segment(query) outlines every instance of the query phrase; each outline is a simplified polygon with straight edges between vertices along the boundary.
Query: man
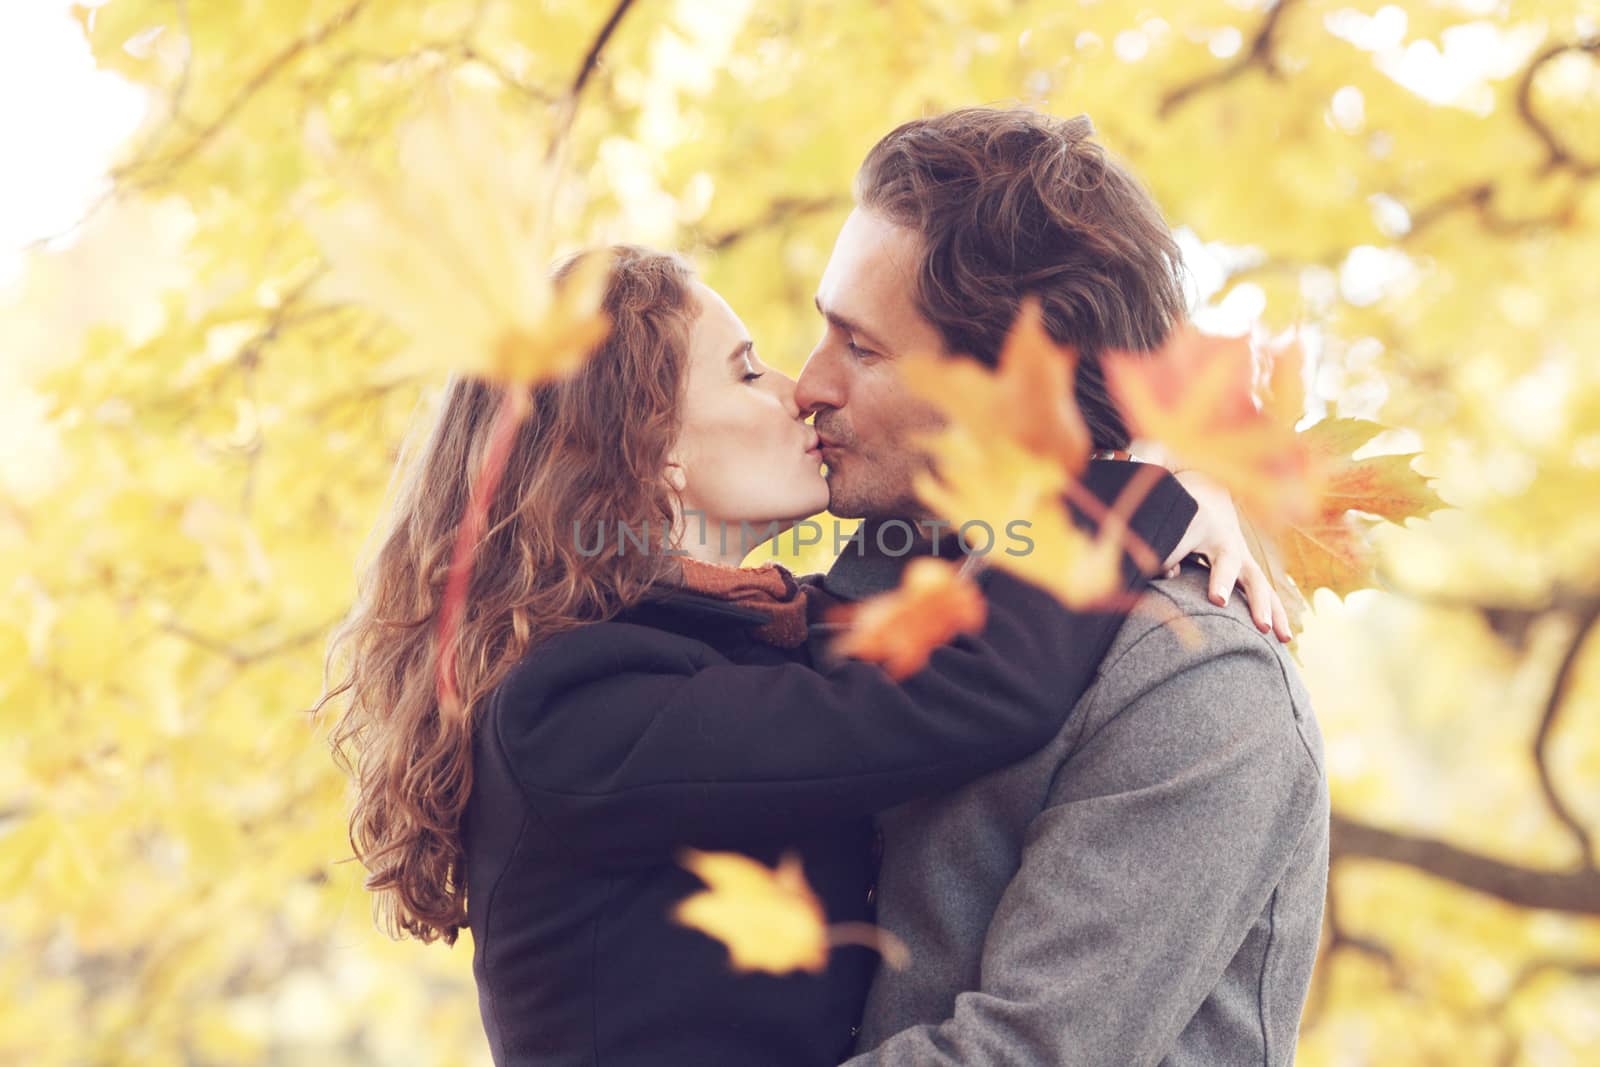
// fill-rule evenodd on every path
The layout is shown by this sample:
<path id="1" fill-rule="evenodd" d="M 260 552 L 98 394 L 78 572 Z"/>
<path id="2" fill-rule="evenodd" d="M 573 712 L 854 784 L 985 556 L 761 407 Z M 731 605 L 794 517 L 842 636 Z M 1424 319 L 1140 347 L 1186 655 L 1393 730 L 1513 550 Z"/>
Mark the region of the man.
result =
<path id="1" fill-rule="evenodd" d="M 1235 573 L 1189 565 L 1148 584 L 1059 735 L 1035 755 L 954 793 L 885 812 L 876 920 L 911 947 L 908 970 L 878 969 L 852 1065 L 1288 1065 L 1318 943 L 1327 871 L 1328 799 L 1320 730 L 1292 661 L 1237 600 L 1223 605 Z M 1127 449 L 1129 435 L 1108 397 L 1097 358 L 1106 348 L 1156 348 L 1183 316 L 1177 249 L 1150 197 L 1091 140 L 1088 119 L 1062 120 L 1019 109 L 968 109 L 902 125 L 871 150 L 857 177 L 857 207 L 843 227 L 815 298 L 827 328 L 799 378 L 796 403 L 816 417 L 835 515 L 864 518 L 863 532 L 821 580 L 821 593 L 849 602 L 895 587 L 911 554 L 897 554 L 905 535 L 874 536 L 884 523 L 928 520 L 910 485 L 921 462 L 905 435 L 938 417 L 895 379 L 895 357 L 914 351 L 970 354 L 992 365 L 1023 295 L 1038 294 L 1051 335 L 1081 352 L 1077 397 L 1099 449 Z M 1161 620 L 1179 615 L 1189 638 Z"/>

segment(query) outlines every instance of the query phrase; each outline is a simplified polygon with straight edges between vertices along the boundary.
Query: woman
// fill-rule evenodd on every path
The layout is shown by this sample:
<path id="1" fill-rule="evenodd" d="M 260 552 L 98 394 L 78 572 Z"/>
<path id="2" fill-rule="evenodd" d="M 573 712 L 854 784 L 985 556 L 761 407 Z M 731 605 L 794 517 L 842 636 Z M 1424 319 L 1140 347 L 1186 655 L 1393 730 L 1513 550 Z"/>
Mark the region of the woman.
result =
<path id="1" fill-rule="evenodd" d="M 496 1064 L 832 1064 L 847 1055 L 875 958 L 864 948 L 836 949 L 824 974 L 735 974 L 722 944 L 670 920 L 672 908 L 702 885 L 676 862 L 682 846 L 740 851 L 770 865 L 795 850 L 831 922 L 870 921 L 872 813 L 926 792 L 948 789 L 1022 757 L 1052 737 L 1087 684 L 1118 620 L 1068 612 L 1041 589 L 992 568 L 979 574 L 988 616 L 980 634 L 958 636 L 901 685 L 867 662 L 811 662 L 803 590 L 782 566 L 742 567 L 719 533 L 776 521 L 784 529 L 828 504 L 812 432 L 793 404 L 794 381 L 761 366 L 736 315 L 677 258 L 626 246 L 615 251 L 605 302 L 613 331 L 577 376 L 535 388 L 476 556 L 456 660 L 465 717 L 441 716 L 435 704 L 433 628 L 454 536 L 499 397 L 491 385 L 456 379 L 396 505 L 394 525 L 365 577 L 357 606 L 334 642 L 354 650 L 348 676 L 317 704 L 349 688 L 353 696 L 334 736 L 335 752 L 360 786 L 350 834 L 389 929 L 452 943 L 461 925 L 471 925 L 482 1016 Z M 1170 566 L 1196 508 L 1180 486 L 1165 475 L 1131 524 Z M 1127 464 L 1093 464 L 1085 484 L 1107 500 L 1127 474 Z M 619 524 L 684 552 L 647 551 L 616 533 Z"/>

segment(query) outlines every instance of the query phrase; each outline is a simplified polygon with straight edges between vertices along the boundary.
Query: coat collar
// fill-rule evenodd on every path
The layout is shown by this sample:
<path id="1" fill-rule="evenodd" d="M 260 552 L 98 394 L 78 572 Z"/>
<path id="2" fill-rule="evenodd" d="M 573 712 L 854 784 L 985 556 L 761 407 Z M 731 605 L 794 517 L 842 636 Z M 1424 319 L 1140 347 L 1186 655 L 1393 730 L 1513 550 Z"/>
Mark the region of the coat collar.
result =
<path id="1" fill-rule="evenodd" d="M 946 527 L 938 533 L 938 553 L 934 552 L 932 539 L 909 520 L 885 519 L 865 519 L 821 580 L 824 589 L 833 596 L 848 601 L 860 600 L 898 586 L 904 569 L 915 558 L 934 555 L 953 560 L 962 558 L 963 552 L 956 530 Z M 908 539 L 908 531 L 922 534 L 914 539 Z"/>
<path id="2" fill-rule="evenodd" d="M 715 626 L 739 627 L 764 624 L 769 618 L 760 611 L 738 605 L 727 600 L 663 584 L 650 592 L 639 602 L 615 616 L 614 621 L 633 622 L 676 629 Z"/>

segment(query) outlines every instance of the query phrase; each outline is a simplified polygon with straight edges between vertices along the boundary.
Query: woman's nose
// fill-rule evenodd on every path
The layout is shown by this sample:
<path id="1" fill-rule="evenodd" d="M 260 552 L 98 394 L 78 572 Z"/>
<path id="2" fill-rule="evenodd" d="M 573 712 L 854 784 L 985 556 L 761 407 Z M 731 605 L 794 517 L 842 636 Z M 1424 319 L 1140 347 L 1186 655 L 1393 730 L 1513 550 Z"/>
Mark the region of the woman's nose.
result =
<path id="1" fill-rule="evenodd" d="M 796 400 L 796 380 L 780 372 L 773 372 L 776 378 L 775 385 L 779 397 L 793 418 L 800 419 L 800 412 Z"/>

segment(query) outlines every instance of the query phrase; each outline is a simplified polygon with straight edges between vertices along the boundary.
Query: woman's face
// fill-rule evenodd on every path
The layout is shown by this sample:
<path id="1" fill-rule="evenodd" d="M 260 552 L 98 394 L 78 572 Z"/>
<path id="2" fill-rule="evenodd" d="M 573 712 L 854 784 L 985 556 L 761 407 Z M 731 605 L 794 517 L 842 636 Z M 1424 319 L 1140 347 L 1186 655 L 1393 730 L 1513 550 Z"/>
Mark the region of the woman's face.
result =
<path id="1" fill-rule="evenodd" d="M 668 477 L 679 490 L 686 511 L 698 511 L 703 518 L 687 517 L 681 547 L 695 556 L 702 521 L 712 548 L 716 548 L 720 524 L 733 524 L 727 535 L 730 546 L 737 543 L 739 522 L 748 522 L 755 531 L 744 548 L 751 549 L 768 533 L 762 528 L 776 520 L 779 530 L 825 509 L 829 500 L 814 430 L 802 420 L 794 399 L 795 381 L 763 364 L 756 355 L 744 325 L 716 292 L 696 281 L 694 291 L 698 309 L 689 344 L 686 390 L 680 433 L 672 453 Z"/>

